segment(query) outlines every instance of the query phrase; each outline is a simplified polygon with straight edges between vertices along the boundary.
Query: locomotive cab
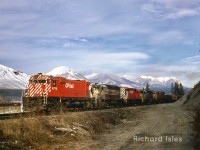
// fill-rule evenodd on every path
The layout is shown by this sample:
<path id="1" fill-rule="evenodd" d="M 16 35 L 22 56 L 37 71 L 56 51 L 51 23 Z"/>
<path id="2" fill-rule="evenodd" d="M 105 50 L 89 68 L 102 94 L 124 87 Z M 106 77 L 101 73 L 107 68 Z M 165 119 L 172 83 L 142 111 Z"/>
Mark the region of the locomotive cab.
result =
<path id="1" fill-rule="evenodd" d="M 40 73 L 37 73 L 39 74 L 30 77 L 28 87 L 28 92 L 26 93 L 26 97 L 40 97 L 47 96 L 49 91 L 51 90 L 51 82 L 50 78 L 46 75 L 44 75 Z M 54 83 L 52 84 L 56 86 L 56 82 L 52 82 Z"/>

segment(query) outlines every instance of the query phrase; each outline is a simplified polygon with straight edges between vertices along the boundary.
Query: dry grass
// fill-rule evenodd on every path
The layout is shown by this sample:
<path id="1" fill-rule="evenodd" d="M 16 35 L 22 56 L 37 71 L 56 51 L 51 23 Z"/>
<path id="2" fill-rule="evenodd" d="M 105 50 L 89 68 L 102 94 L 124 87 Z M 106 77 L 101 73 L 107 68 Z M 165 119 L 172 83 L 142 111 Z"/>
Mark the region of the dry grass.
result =
<path id="1" fill-rule="evenodd" d="M 114 126 L 116 124 L 120 123 L 120 119 L 121 120 L 125 118 L 129 115 L 134 115 L 127 109 L 117 109 L 113 110 L 99 111 L 92 112 L 94 111 L 86 112 L 70 112 L 63 114 L 59 115 L 43 116 L 34 116 L 27 118 L 14 119 L 10 120 L 0 121 L 0 149 L 48 149 L 52 145 L 65 143 L 80 140 L 92 139 L 94 136 L 99 134 Z"/>

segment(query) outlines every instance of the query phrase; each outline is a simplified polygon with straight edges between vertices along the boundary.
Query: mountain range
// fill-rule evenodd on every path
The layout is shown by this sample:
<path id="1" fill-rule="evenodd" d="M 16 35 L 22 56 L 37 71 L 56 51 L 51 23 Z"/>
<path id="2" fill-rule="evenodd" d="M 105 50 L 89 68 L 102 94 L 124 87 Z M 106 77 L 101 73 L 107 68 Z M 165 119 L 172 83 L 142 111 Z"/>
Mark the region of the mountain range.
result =
<path id="1" fill-rule="evenodd" d="M 94 83 L 98 83 L 114 85 L 129 87 L 132 87 L 140 89 L 145 88 L 145 87 L 147 83 L 149 84 L 151 89 L 156 90 L 161 90 L 167 92 L 165 93 L 169 93 L 171 88 L 171 83 L 177 82 L 178 80 L 174 77 L 160 77 L 156 78 L 151 76 L 141 76 L 137 77 L 124 75 L 123 76 L 119 76 L 112 74 L 103 73 L 95 72 L 79 73 L 70 68 L 65 66 L 61 66 L 61 67 L 54 68 L 53 70 L 45 74 L 55 76 L 61 76 L 69 79 L 76 80 L 84 80 L 89 81 Z M 27 86 L 30 75 L 27 75 L 27 74 L 2 65 L 0 65 L 0 89 L 25 89 Z"/>

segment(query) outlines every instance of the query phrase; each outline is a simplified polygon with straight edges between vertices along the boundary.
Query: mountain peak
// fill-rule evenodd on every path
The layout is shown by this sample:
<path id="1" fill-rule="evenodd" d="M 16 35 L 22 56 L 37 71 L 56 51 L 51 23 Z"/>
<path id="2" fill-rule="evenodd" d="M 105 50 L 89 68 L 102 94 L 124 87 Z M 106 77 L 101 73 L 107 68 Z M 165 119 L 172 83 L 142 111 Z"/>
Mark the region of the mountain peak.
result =
<path id="1" fill-rule="evenodd" d="M 87 80 L 84 76 L 74 71 L 70 68 L 66 66 L 59 66 L 61 67 L 57 67 L 50 71 L 51 72 L 45 73 L 48 75 L 56 76 L 60 76 L 68 79 L 77 80 Z"/>
<path id="2" fill-rule="evenodd" d="M 56 76 L 58 75 L 65 74 L 67 72 L 73 73 L 74 71 L 70 68 L 66 66 L 59 66 L 61 67 L 57 67 L 55 68 L 51 71 L 46 74 Z"/>

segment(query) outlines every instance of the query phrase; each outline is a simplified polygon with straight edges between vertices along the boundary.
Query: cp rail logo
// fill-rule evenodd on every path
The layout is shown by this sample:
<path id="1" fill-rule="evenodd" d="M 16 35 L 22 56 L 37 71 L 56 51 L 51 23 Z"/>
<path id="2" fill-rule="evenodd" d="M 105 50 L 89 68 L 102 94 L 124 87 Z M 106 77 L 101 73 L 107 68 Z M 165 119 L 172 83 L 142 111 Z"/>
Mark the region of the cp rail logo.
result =
<path id="1" fill-rule="evenodd" d="M 66 83 L 65 86 L 67 88 L 74 88 L 74 84 L 68 83 Z"/>

